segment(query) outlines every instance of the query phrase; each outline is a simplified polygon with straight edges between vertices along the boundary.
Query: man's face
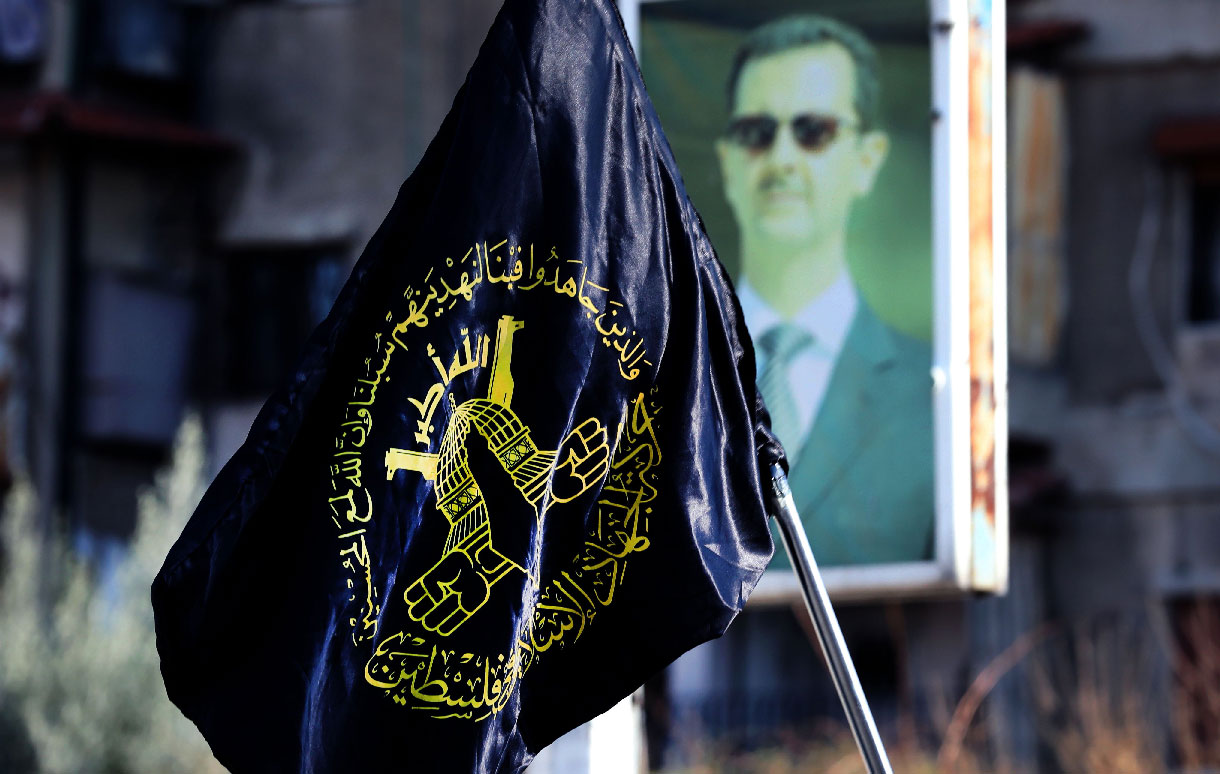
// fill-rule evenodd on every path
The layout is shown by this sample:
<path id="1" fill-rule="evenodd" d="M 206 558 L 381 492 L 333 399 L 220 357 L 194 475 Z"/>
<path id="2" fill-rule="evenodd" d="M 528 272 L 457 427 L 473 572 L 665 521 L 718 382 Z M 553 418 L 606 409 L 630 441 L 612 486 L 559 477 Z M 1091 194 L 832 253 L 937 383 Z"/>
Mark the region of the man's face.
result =
<path id="1" fill-rule="evenodd" d="M 749 61 L 742 70 L 736 89 L 734 110 L 730 122 L 746 129 L 718 140 L 717 145 L 726 197 L 744 234 L 765 244 L 792 243 L 795 249 L 814 247 L 820 243 L 844 237 L 851 204 L 870 190 L 888 149 L 888 140 L 882 132 L 861 132 L 855 104 L 856 71 L 848 51 L 834 42 L 792 49 Z M 773 134 L 768 141 L 767 126 L 774 126 Z"/>

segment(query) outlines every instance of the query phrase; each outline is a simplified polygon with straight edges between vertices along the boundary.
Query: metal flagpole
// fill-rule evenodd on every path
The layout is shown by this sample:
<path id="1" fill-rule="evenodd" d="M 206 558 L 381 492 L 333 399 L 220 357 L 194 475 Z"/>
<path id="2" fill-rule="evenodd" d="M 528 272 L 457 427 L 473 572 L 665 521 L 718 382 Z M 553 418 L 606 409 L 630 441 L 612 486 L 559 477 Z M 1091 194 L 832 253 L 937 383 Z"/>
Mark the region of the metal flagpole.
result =
<path id="1" fill-rule="evenodd" d="M 785 474 L 781 467 L 773 464 L 771 468 L 775 514 L 785 547 L 798 577 L 810 616 L 853 735 L 870 774 L 892 774 L 892 770 L 831 605 L 803 526 L 800 521 Z"/>

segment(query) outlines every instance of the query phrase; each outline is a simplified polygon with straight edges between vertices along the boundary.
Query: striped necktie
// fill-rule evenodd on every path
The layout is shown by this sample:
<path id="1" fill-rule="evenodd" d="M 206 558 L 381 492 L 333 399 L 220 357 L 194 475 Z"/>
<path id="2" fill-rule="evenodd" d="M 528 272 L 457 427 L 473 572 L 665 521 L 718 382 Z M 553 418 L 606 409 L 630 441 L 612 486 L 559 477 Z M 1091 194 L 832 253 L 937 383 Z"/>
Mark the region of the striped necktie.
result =
<path id="1" fill-rule="evenodd" d="M 763 372 L 759 375 L 758 384 L 771 416 L 773 429 L 790 457 L 800 452 L 801 437 L 800 419 L 789 375 L 789 368 L 795 358 L 804 350 L 814 345 L 814 339 L 807 331 L 794 325 L 782 323 L 767 330 L 760 338 L 759 345 L 767 357 Z"/>

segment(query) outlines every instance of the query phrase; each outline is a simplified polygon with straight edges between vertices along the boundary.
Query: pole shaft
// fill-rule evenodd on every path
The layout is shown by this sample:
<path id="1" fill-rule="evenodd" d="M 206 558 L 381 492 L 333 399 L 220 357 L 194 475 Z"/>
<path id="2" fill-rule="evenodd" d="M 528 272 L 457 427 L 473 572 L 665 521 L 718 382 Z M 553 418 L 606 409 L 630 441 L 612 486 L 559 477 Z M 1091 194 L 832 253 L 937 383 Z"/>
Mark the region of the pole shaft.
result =
<path id="1" fill-rule="evenodd" d="M 789 488 L 786 475 L 778 465 L 772 465 L 771 471 L 776 519 L 788 554 L 801 586 L 804 598 L 820 644 L 827 661 L 834 685 L 844 708 L 848 722 L 869 774 L 892 774 L 892 770 L 828 596 Z"/>

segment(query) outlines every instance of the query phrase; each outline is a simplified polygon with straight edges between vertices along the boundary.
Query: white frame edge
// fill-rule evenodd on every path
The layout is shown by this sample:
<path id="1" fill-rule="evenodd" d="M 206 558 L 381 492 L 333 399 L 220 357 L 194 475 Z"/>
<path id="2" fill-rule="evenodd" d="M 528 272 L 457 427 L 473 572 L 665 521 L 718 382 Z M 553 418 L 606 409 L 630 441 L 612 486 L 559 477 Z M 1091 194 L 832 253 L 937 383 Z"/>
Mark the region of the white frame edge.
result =
<path id="1" fill-rule="evenodd" d="M 937 525 L 935 555 L 956 587 L 967 588 L 971 578 L 971 492 L 969 330 L 969 16 L 966 0 L 930 0 L 930 27 L 932 38 L 933 153 L 933 301 L 934 305 L 933 364 L 933 403 Z"/>
<path id="2" fill-rule="evenodd" d="M 1010 535 L 1008 468 L 1009 425 L 1007 293 L 1008 202 L 1007 149 L 1007 49 L 1006 0 L 992 0 L 991 19 L 992 76 L 991 95 L 992 122 L 993 218 L 993 324 L 995 419 L 995 568 L 997 583 L 993 590 L 1001 595 L 1007 592 L 1009 567 Z"/>

